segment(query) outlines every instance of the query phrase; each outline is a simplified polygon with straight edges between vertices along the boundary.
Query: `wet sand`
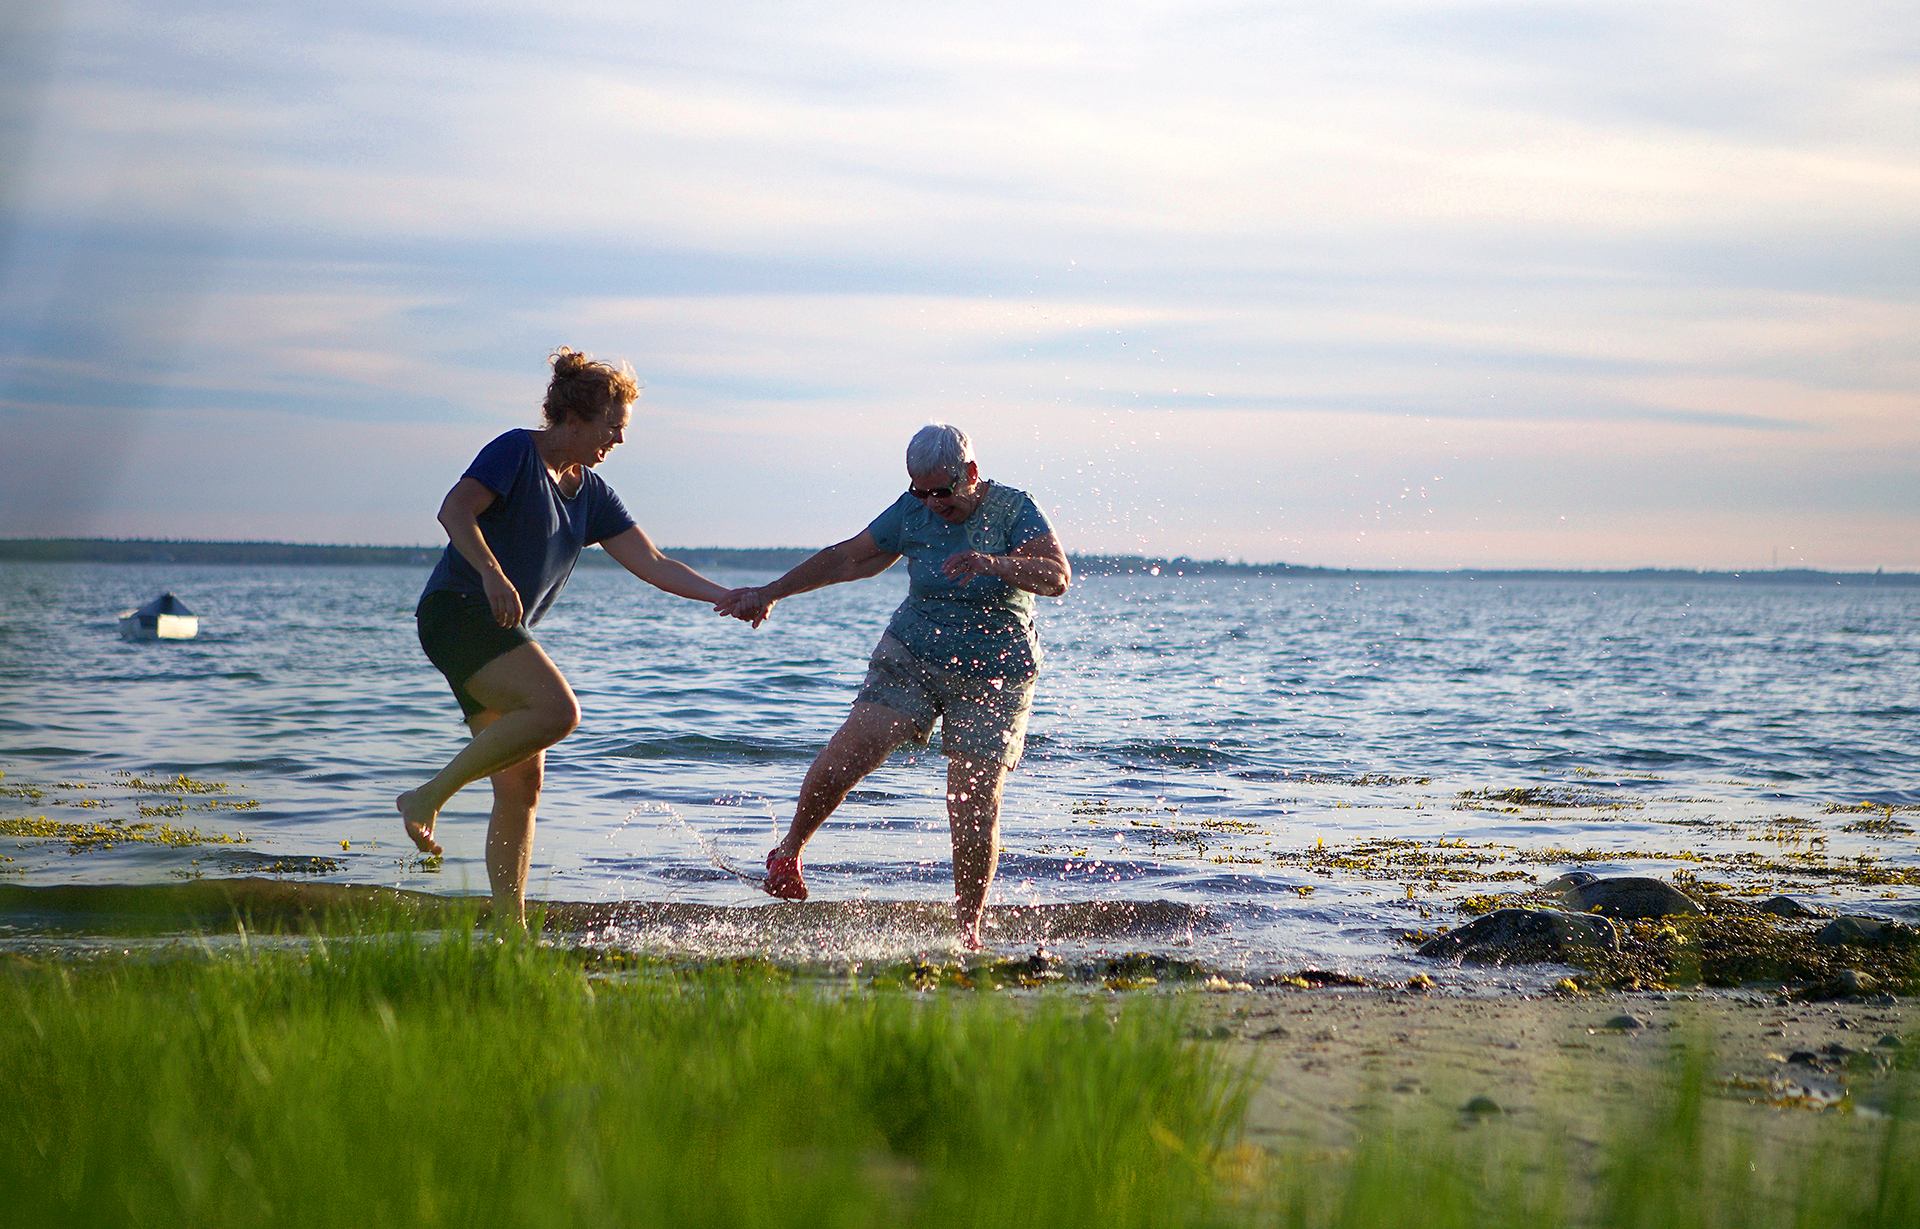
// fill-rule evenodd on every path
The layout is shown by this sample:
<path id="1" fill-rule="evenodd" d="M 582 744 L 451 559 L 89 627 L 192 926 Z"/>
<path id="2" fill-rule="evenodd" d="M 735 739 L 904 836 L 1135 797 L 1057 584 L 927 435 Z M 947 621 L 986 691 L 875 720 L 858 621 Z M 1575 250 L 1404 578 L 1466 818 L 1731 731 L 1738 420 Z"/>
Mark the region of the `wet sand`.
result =
<path id="1" fill-rule="evenodd" d="M 1208 995 L 1195 1007 L 1198 1034 L 1219 1038 L 1236 1059 L 1251 1063 L 1257 1081 L 1248 1118 L 1248 1141 L 1279 1152 L 1346 1150 L 1390 1124 L 1532 1131 L 1562 1136 L 1572 1143 L 1571 1159 L 1584 1167 L 1598 1161 L 1604 1141 L 1660 1103 L 1687 1048 L 1708 1055 L 1708 1124 L 1728 1138 L 1749 1133 L 1759 1156 L 1867 1142 L 1905 1077 L 1888 1067 L 1905 1050 L 1875 1044 L 1893 1034 L 1911 1047 L 1920 1042 L 1920 1000 L 1780 1004 L 1776 996 L 1709 994 L 1470 997 L 1373 990 L 1256 991 Z M 1643 1029 L 1608 1028 L 1608 1022 L 1627 1014 L 1645 1023 Z M 1474 1115 L 1463 1109 L 1474 1098 L 1488 1098 L 1498 1109 Z M 1850 1060 L 1821 1053 L 1832 1044 L 1862 1053 Z M 1788 1062 L 1797 1051 L 1821 1056 L 1815 1064 Z"/>

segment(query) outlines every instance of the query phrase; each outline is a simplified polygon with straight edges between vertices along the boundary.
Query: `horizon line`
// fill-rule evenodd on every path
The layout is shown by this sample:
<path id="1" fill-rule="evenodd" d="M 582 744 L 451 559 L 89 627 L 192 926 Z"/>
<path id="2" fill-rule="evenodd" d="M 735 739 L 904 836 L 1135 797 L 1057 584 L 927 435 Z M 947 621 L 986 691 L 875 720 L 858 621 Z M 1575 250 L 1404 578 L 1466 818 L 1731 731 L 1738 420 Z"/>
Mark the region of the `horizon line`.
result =
<path id="1" fill-rule="evenodd" d="M 1529 567 L 1465 565 L 1456 567 L 1347 567 L 1277 561 L 1265 562 L 1175 555 L 1069 552 L 1069 560 L 1088 565 L 1089 574 L 1172 570 L 1179 575 L 1219 570 L 1305 575 L 1472 577 L 1541 577 L 1568 576 L 1597 578 L 1672 577 L 1743 579 L 1858 579 L 1920 583 L 1920 572 L 1850 570 L 1842 571 L 1813 568 L 1695 568 L 1653 565 L 1629 567 Z M 227 550 L 261 557 L 272 552 L 348 554 L 364 557 L 340 562 L 406 565 L 424 561 L 417 556 L 436 557 L 446 545 L 389 545 L 291 542 L 247 539 L 33 537 L 0 539 L 0 562 L 223 562 L 215 559 L 186 560 L 152 557 L 156 549 L 189 548 L 192 553 Z M 780 546 L 736 547 L 714 546 L 663 546 L 665 553 L 706 558 L 706 566 L 729 566 L 749 562 L 741 556 L 805 557 L 817 552 L 818 547 Z M 255 557 L 244 562 L 293 564 L 326 562 L 319 558 Z M 602 554 L 582 557 L 616 567 Z"/>

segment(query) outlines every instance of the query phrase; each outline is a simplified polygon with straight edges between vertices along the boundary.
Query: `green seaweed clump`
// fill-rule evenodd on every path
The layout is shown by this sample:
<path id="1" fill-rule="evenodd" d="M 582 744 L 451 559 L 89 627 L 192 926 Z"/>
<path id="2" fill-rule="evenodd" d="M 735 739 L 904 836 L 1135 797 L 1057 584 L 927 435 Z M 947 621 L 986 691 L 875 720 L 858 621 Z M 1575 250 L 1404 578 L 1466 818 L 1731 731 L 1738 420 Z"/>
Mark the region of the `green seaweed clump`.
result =
<path id="1" fill-rule="evenodd" d="M 1874 943 L 1830 943 L 1817 938 L 1825 921 L 1777 918 L 1731 901 L 1707 897 L 1707 915 L 1622 922 L 1620 951 L 1582 953 L 1578 964 L 1595 974 L 1601 983 L 1615 988 L 1648 989 L 1685 985 L 1729 988 L 1752 985 L 1803 986 L 1826 984 L 1849 969 L 1888 991 L 1912 993 L 1920 990 L 1920 942 L 1911 931 L 1895 931 L 1890 939 Z"/>
<path id="2" fill-rule="evenodd" d="M 150 843 L 178 847 L 212 844 L 241 844 L 250 841 L 244 834 L 204 833 L 196 828 L 179 829 L 167 824 L 150 822 L 127 824 L 92 822 L 57 821 L 39 817 L 0 818 L 0 836 L 65 840 L 71 855 L 107 849 L 123 843 Z"/>

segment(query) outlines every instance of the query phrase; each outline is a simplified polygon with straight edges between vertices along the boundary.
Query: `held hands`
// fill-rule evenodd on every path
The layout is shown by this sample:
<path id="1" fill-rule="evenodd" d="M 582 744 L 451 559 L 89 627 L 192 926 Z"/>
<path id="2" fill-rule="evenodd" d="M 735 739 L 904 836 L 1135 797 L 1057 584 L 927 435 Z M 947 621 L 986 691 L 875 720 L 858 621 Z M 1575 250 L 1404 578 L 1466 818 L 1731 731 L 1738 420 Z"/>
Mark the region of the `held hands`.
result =
<path id="1" fill-rule="evenodd" d="M 748 622 L 756 628 L 766 619 L 774 603 L 764 598 L 760 590 L 755 588 L 738 588 L 730 591 L 712 606 L 715 613 L 729 616 Z"/>

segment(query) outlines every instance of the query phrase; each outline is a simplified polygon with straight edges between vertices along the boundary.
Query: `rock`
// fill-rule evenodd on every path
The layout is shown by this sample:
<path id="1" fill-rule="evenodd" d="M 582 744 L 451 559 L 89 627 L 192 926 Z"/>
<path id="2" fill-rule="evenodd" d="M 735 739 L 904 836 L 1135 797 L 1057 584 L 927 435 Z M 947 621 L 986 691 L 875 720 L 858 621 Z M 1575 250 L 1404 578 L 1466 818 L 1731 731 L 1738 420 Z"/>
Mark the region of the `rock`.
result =
<path id="1" fill-rule="evenodd" d="M 1843 915 L 1831 921 L 1814 936 L 1817 942 L 1829 945 L 1887 945 L 1911 943 L 1917 934 L 1912 928 L 1885 919 L 1864 915 Z"/>
<path id="2" fill-rule="evenodd" d="M 1417 993 L 1429 993 L 1437 988 L 1437 984 L 1432 977 L 1424 973 L 1418 973 L 1409 978 L 1404 988 Z"/>
<path id="3" fill-rule="evenodd" d="M 1564 962 L 1582 951 L 1619 952 L 1619 933 L 1606 917 L 1544 909 L 1500 909 L 1420 945 L 1416 954 L 1424 957 L 1492 964 L 1543 962 Z"/>
<path id="4" fill-rule="evenodd" d="M 1787 895 L 1776 895 L 1757 905 L 1758 911 L 1780 917 L 1797 918 L 1818 917 L 1819 913 Z"/>
<path id="5" fill-rule="evenodd" d="M 1602 1027 L 1612 1030 L 1625 1031 L 1641 1030 L 1648 1027 L 1647 1022 L 1630 1014 L 1623 1014 L 1609 1019 Z"/>
<path id="6" fill-rule="evenodd" d="M 1473 1116 L 1482 1116 L 1498 1114 L 1502 1112 L 1500 1106 L 1490 1098 L 1483 1096 L 1476 1096 L 1467 1102 L 1462 1108 L 1462 1113 Z"/>
<path id="7" fill-rule="evenodd" d="M 1904 1043 L 1897 1035 L 1887 1034 L 1880 1037 L 1874 1044 L 1878 1047 L 1896 1049 L 1904 1048 Z"/>
<path id="8" fill-rule="evenodd" d="M 1822 1047 L 1822 1053 L 1828 1057 L 1844 1061 L 1863 1053 L 1858 1050 L 1840 1043 L 1829 1043 Z"/>
<path id="9" fill-rule="evenodd" d="M 1304 982 L 1309 986 L 1322 987 L 1366 987 L 1369 983 L 1363 978 L 1355 975 L 1307 967 L 1292 975 L 1292 979 Z"/>
<path id="10" fill-rule="evenodd" d="M 1598 880 L 1568 889 L 1560 894 L 1567 908 L 1581 912 L 1596 912 L 1604 916 L 1620 920 L 1653 919 L 1674 915 L 1701 916 L 1704 911 L 1690 898 L 1664 881 L 1643 877 L 1620 877 Z"/>
<path id="11" fill-rule="evenodd" d="M 1581 871 L 1572 871 L 1561 875 L 1543 884 L 1540 890 L 1553 893 L 1559 893 L 1596 881 L 1599 877 L 1591 872 Z"/>
<path id="12" fill-rule="evenodd" d="M 1854 969 L 1841 969 L 1826 981 L 1801 987 L 1790 996 L 1799 1001 L 1824 1001 L 1861 997 L 1878 991 L 1878 981 L 1872 977 Z"/>
<path id="13" fill-rule="evenodd" d="M 1813 1066 L 1818 1064 L 1819 1060 L 1817 1055 L 1809 1051 L 1796 1051 L 1789 1055 L 1786 1061 L 1790 1064 Z"/>

